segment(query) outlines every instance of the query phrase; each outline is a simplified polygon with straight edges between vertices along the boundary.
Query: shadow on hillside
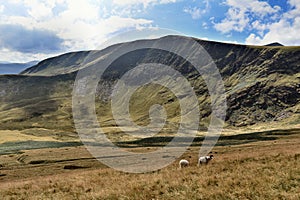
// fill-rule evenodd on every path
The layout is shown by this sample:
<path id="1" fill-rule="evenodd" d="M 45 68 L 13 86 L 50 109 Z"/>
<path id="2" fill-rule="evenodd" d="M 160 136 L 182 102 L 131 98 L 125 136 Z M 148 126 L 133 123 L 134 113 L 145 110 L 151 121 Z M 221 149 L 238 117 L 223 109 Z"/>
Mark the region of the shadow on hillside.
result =
<path id="1" fill-rule="evenodd" d="M 255 132 L 246 134 L 242 134 L 226 136 L 219 136 L 216 146 L 227 146 L 243 144 L 262 141 L 269 141 L 276 140 L 285 136 L 289 135 L 298 134 L 300 133 L 300 129 L 290 129 L 288 130 L 276 130 L 259 132 Z M 44 141 L 32 141 L 28 141 L 14 142 L 8 142 L 0 144 L 0 155 L 10 154 L 15 153 L 21 153 L 21 150 L 39 149 L 46 148 L 57 148 L 64 147 L 79 146 L 84 145 L 80 142 L 66 142 Z M 115 144 L 120 147 L 125 148 L 148 147 L 164 147 L 174 139 L 174 137 L 164 136 L 160 136 L 158 137 L 145 138 L 141 139 L 132 141 L 116 142 Z M 173 142 L 173 147 L 188 146 L 190 141 L 191 141 L 191 137 L 183 137 Z M 195 137 L 191 145 L 192 146 L 201 146 L 204 139 L 204 137 Z M 108 145 L 91 142 L 86 143 L 86 145 L 95 146 L 102 146 L 104 147 Z M 212 137 L 207 139 L 209 140 L 216 139 Z"/>
<path id="2" fill-rule="evenodd" d="M 226 136 L 220 136 L 216 145 L 214 146 L 226 146 L 243 144 L 261 141 L 264 141 L 275 140 L 282 136 L 287 135 L 298 134 L 300 133 L 300 129 L 291 129 L 287 130 L 275 130 L 259 132 L 255 132 L 247 134 L 242 134 Z M 117 142 L 116 144 L 121 147 L 127 148 L 142 147 L 162 147 L 169 143 L 173 140 L 174 137 L 162 136 L 161 137 L 157 137 L 145 138 L 133 141 L 125 142 Z M 200 146 L 204 139 L 204 137 L 195 137 L 191 146 Z M 185 142 L 189 140 L 189 138 L 181 138 L 176 145 L 179 146 L 183 146 Z M 207 138 L 208 140 L 212 139 L 216 139 L 212 137 L 211 138 Z"/>
<path id="3" fill-rule="evenodd" d="M 1 144 L 0 147 L 0 155 L 12 154 L 13 153 L 18 153 L 22 150 L 38 149 L 47 148 L 57 148 L 64 147 L 79 146 L 83 144 L 80 142 L 66 142 L 46 141 L 34 141 L 28 140 L 30 141 L 11 142 L 6 142 Z"/>

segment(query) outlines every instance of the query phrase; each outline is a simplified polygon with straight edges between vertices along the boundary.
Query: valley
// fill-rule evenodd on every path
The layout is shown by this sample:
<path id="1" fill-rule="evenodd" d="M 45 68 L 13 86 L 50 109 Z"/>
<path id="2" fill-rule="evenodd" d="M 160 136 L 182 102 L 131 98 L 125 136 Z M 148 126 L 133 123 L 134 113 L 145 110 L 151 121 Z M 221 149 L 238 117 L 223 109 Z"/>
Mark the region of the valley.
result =
<path id="1" fill-rule="evenodd" d="M 102 70 L 107 56 L 115 54 L 122 45 L 131 45 L 131 43 L 113 45 L 103 50 L 72 52 L 44 60 L 18 74 L 10 75 L 0 75 L 0 194 L 3 199 L 160 199 L 255 199 L 299 199 L 300 177 L 299 165 L 300 157 L 300 48 L 283 46 L 250 46 L 207 41 L 194 38 L 210 55 L 221 74 L 225 86 L 227 108 L 224 127 L 217 143 L 211 151 L 215 158 L 206 166 L 197 167 L 197 158 L 212 118 L 211 99 L 204 79 L 188 61 L 169 52 L 149 48 L 132 51 L 119 57 L 106 69 L 95 90 L 95 108 L 97 123 L 111 142 L 125 151 L 138 153 L 155 151 L 170 143 L 179 129 L 181 117 L 180 102 L 171 90 L 156 84 L 146 84 L 136 89 L 129 102 L 130 117 L 135 124 L 146 127 L 151 121 L 149 111 L 154 104 L 162 105 L 166 112 L 166 122 L 160 131 L 152 137 L 139 138 L 130 134 L 134 127 L 119 127 L 114 118 L 111 103 L 114 88 L 121 77 L 137 65 L 145 63 L 162 63 L 176 70 L 188 80 L 197 97 L 199 109 L 199 127 L 191 145 L 184 154 L 170 165 L 157 171 L 139 174 L 133 174 L 117 171 L 99 162 L 84 146 L 76 129 L 72 105 L 75 81 L 78 71 L 87 69 L 91 66 L 97 66 Z M 153 42 L 176 39 L 181 36 L 167 36 L 153 40 L 140 40 L 132 43 L 141 45 Z M 188 168 L 178 170 L 178 162 L 181 158 L 190 160 L 191 164 Z M 90 104 L 80 110 L 82 118 L 88 117 Z M 117 161 L 124 158 L 123 154 L 113 158 Z M 185 145 L 178 141 L 175 146 Z M 162 157 L 157 157 L 157 162 L 161 161 Z M 123 128 L 130 131 L 124 133 Z"/>

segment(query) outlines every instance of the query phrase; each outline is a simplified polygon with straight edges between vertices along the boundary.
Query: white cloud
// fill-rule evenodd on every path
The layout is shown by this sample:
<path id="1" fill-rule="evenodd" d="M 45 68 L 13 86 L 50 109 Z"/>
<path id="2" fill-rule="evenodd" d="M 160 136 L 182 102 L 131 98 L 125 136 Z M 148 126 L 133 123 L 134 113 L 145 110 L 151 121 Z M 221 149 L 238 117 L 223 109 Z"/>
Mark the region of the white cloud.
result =
<path id="1" fill-rule="evenodd" d="M 149 8 L 149 7 L 153 7 L 157 5 L 161 5 L 175 3 L 182 0 L 112 0 L 111 3 L 111 5 L 113 9 L 111 10 L 111 14 L 121 16 L 131 17 L 141 13 L 146 13 Z"/>
<path id="2" fill-rule="evenodd" d="M 280 8 L 281 7 L 277 6 L 272 7 L 269 3 L 265 1 L 253 0 L 242 0 L 244 1 L 236 0 L 227 0 L 227 5 L 231 7 L 239 9 L 243 11 L 248 11 L 253 13 L 257 15 L 264 16 L 268 14 L 277 12 Z"/>
<path id="3" fill-rule="evenodd" d="M 202 13 L 201 9 L 196 7 L 192 7 L 194 8 L 184 8 L 184 9 L 183 11 L 191 15 L 192 17 L 192 19 L 199 19 L 201 17 Z"/>
<path id="4" fill-rule="evenodd" d="M 202 6 L 201 4 L 198 8 L 197 6 L 191 7 L 187 7 L 183 9 L 184 12 L 190 14 L 193 20 L 194 19 L 200 19 L 202 16 L 203 15 L 209 12 L 210 8 L 210 5 L 209 0 L 202 0 L 201 2 Z"/>
<path id="5" fill-rule="evenodd" d="M 300 0 L 289 0 L 289 4 L 294 7 L 289 11 L 283 14 L 282 18 L 278 21 L 273 23 L 260 25 L 256 28 L 260 28 L 260 26 L 263 26 L 263 29 L 267 30 L 266 34 L 260 35 L 260 36 L 255 34 L 255 33 L 250 34 L 246 39 L 246 44 L 253 44 L 262 45 L 277 42 L 281 43 L 285 45 L 300 45 Z"/>
<path id="6" fill-rule="evenodd" d="M 136 5 L 134 6 L 142 4 L 144 7 L 145 8 L 149 6 L 150 5 L 163 4 L 174 3 L 179 0 L 112 0 L 113 4 L 118 5 L 125 6 L 132 5 Z"/>
<path id="7" fill-rule="evenodd" d="M 224 43 L 237 44 L 241 44 L 237 41 L 233 40 L 220 40 L 218 41 Z"/>
<path id="8" fill-rule="evenodd" d="M 231 31 L 242 32 L 246 30 L 251 31 L 245 41 L 246 44 L 260 45 L 264 45 L 270 43 L 279 42 L 285 45 L 300 45 L 300 0 L 289 0 L 288 3 L 290 6 L 289 10 L 282 14 L 280 6 L 271 6 L 267 1 L 255 0 L 246 0 L 242 1 L 238 0 L 226 0 L 225 4 L 229 7 L 226 14 L 226 18 L 214 24 L 214 28 L 219 31 L 223 33 L 230 33 Z"/>
<path id="9" fill-rule="evenodd" d="M 268 24 L 263 23 L 258 20 L 255 20 L 255 21 L 251 23 L 252 29 L 258 30 L 257 31 L 257 33 L 261 36 L 265 35 L 264 34 L 264 30 L 265 32 L 268 28 Z"/>
<path id="10" fill-rule="evenodd" d="M 253 33 L 251 33 L 246 40 L 245 44 L 246 42 L 246 44 L 255 45 L 259 45 L 261 42 L 261 38 Z"/>
<path id="11" fill-rule="evenodd" d="M 227 33 L 231 31 L 234 31 L 241 32 L 246 28 L 249 23 L 249 19 L 246 14 L 245 16 L 245 12 L 246 11 L 233 8 L 230 8 L 227 13 L 227 18 L 226 18 L 219 23 L 217 23 L 214 25 L 215 29 L 223 33 Z"/>
<path id="12" fill-rule="evenodd" d="M 246 44 L 253 44 L 262 45 L 277 42 L 281 43 L 285 45 L 299 45 L 300 43 L 300 34 L 299 36 L 300 28 L 300 17 L 298 17 L 294 19 L 292 23 L 289 22 L 285 19 L 283 19 L 278 22 L 272 24 L 268 26 L 269 31 L 262 37 L 258 36 L 253 33 L 249 35 L 249 36 L 246 40 Z"/>
<path id="13" fill-rule="evenodd" d="M 35 60 L 39 60 L 51 57 L 57 56 L 58 54 L 59 53 L 53 54 L 49 54 L 37 53 L 39 54 L 33 53 L 25 54 L 20 52 L 6 49 L 1 49 L 0 51 L 0 55 L 1 61 L 6 61 L 18 63 L 19 62 L 25 63 L 31 61 Z"/>
<path id="14" fill-rule="evenodd" d="M 24 5 L 29 8 L 28 10 L 28 14 L 32 17 L 36 19 L 42 19 L 48 17 L 46 18 L 52 17 L 52 10 L 55 5 L 55 2 L 53 1 L 48 1 L 30 0 L 24 0 Z"/>
<path id="15" fill-rule="evenodd" d="M 260 20 L 262 19 L 269 14 L 274 14 L 278 12 L 281 8 L 279 6 L 275 6 L 273 7 L 266 2 L 257 0 L 242 0 L 244 1 L 236 0 L 227 0 L 225 3 L 229 8 L 226 14 L 226 18 L 221 21 L 222 22 L 216 23 L 214 25 L 215 29 L 223 33 L 227 33 L 231 31 L 235 31 L 240 32 L 244 31 L 247 27 L 250 28 L 252 24 L 249 24 L 251 20 L 251 15 L 253 15 L 259 19 Z"/>
<path id="16" fill-rule="evenodd" d="M 287 18 L 292 18 L 292 19 L 296 17 L 300 16 L 300 0 L 290 0 L 287 2 L 291 5 L 289 6 L 292 6 L 292 10 L 291 10 L 287 13 L 285 13 L 284 17 Z"/>
<path id="17" fill-rule="evenodd" d="M 3 12 L 3 11 L 5 7 L 4 5 L 0 5 L 0 13 Z"/>
<path id="18" fill-rule="evenodd" d="M 203 21 L 202 26 L 204 29 L 208 29 L 209 27 L 207 23 L 208 22 L 204 22 Z"/>
<path id="19" fill-rule="evenodd" d="M 60 17 L 63 18 L 81 20 L 97 20 L 99 17 L 99 5 L 98 3 L 94 3 L 90 1 L 82 0 L 75 0 L 77 1 L 71 0 L 65 0 L 65 2 L 67 5 L 67 9 L 62 13 Z"/>
<path id="20" fill-rule="evenodd" d="M 94 49 L 100 46 L 111 34 L 128 29 L 139 29 L 143 27 L 152 27 L 153 21 L 141 18 L 125 17 L 121 15 L 122 9 L 118 12 L 108 13 L 106 7 L 108 2 L 101 0 L 92 0 L 94 1 L 80 0 L 14 0 L 2 6 L 9 5 L 13 9 L 14 4 L 24 9 L 24 13 L 27 13 L 27 15 L 1 13 L 0 24 L 7 24 L 20 25 L 29 30 L 35 29 L 51 31 L 52 32 L 64 40 L 63 45 L 68 48 L 67 51 L 73 51 L 90 49 Z M 20 59 L 22 61 L 28 61 L 34 59 L 44 59 L 47 54 L 22 54 L 22 52 L 17 53 L 10 49 L 0 49 L 1 60 Z M 162 1 L 151 1 L 154 3 L 166 3 L 176 1 L 174 0 L 166 0 Z M 9 56 L 9 52 L 15 55 L 16 56 Z M 22 60 L 26 57 L 26 60 Z"/>
<path id="21" fill-rule="evenodd" d="M 288 0 L 290 5 L 295 7 L 297 7 L 295 8 L 299 10 L 300 2 L 300 0 Z"/>

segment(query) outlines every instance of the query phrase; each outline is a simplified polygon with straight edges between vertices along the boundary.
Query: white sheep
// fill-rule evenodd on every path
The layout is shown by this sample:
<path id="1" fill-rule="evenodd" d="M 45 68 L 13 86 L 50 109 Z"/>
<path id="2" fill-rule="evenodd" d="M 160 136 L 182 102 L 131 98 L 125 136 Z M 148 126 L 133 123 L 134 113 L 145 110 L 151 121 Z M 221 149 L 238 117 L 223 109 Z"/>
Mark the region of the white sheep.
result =
<path id="1" fill-rule="evenodd" d="M 198 166 L 200 166 L 202 164 L 208 164 L 209 161 L 213 159 L 213 155 L 209 155 L 211 156 L 203 156 L 199 158 L 198 162 Z"/>
<path id="2" fill-rule="evenodd" d="M 179 161 L 179 168 L 188 167 L 189 165 L 189 161 L 184 159 L 183 159 Z"/>

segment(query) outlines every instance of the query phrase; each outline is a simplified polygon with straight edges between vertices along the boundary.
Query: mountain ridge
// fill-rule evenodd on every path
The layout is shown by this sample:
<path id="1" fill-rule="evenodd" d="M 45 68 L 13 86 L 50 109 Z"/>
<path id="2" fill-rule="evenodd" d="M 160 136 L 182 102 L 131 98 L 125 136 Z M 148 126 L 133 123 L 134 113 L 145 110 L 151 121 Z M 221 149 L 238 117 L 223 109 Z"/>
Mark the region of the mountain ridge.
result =
<path id="1" fill-rule="evenodd" d="M 300 103 L 300 47 L 281 47 L 249 46 L 207 41 L 195 39 L 211 56 L 221 73 L 226 91 L 228 109 L 226 119 L 227 126 L 237 127 L 254 125 L 260 123 L 276 122 L 286 124 L 299 124 Z M 89 51 L 74 52 L 47 59 L 15 76 L 0 76 L 0 84 L 1 88 L 0 95 L 0 125 L 4 128 L 17 127 L 21 129 L 33 127 L 54 129 L 58 128 L 74 132 L 74 125 L 72 119 L 72 92 L 77 70 L 87 67 L 83 64 L 100 63 L 101 59 L 105 59 L 106 54 L 113 54 L 120 43 L 99 51 Z M 97 104 L 96 109 L 101 118 L 100 120 L 103 125 L 109 127 L 115 125 L 111 112 L 109 103 L 114 86 L 119 78 L 127 71 L 141 63 L 157 62 L 171 66 L 185 76 L 192 85 L 199 100 L 200 112 L 200 127 L 204 129 L 208 125 L 211 115 L 209 94 L 205 83 L 201 77 L 190 64 L 167 52 L 150 49 L 144 49 L 127 53 L 115 60 L 103 75 L 103 80 L 99 83 L 96 93 Z M 169 112 L 168 118 L 172 126 L 176 127 L 179 119 L 178 114 L 178 102 L 175 96 L 165 89 L 149 85 L 139 89 L 132 99 L 131 106 L 134 110 L 132 116 L 136 123 L 143 125 L 149 123 L 149 109 L 154 103 L 163 104 Z M 141 40 L 133 42 L 140 44 L 147 42 L 155 42 L 155 40 Z M 160 40 L 162 40 L 179 37 L 180 36 L 169 36 Z M 145 102 L 139 96 L 149 95 Z M 92 52 L 95 57 L 89 57 L 90 61 L 85 58 Z M 18 113 L 16 117 L 13 113 Z"/>
<path id="2" fill-rule="evenodd" d="M 110 49 L 116 48 L 120 45 L 125 44 L 131 42 L 127 42 L 123 43 L 120 43 L 114 44 L 105 48 L 101 50 L 80 51 L 70 52 L 65 53 L 57 56 L 48 58 L 40 62 L 35 65 L 20 72 L 20 74 L 35 75 L 43 75 L 47 76 L 68 73 L 78 70 L 76 67 L 79 67 L 79 63 L 82 63 L 85 57 L 90 53 L 96 51 L 103 52 L 101 51 L 106 51 Z M 194 38 L 192 36 L 192 39 L 197 40 L 200 44 L 205 46 L 207 43 L 211 45 L 232 46 L 243 48 L 247 47 L 252 48 L 261 48 L 278 49 L 299 48 L 299 46 L 295 46 L 271 45 L 271 44 L 263 46 L 255 45 L 235 44 L 223 42 L 215 41 L 211 41 Z M 78 59 L 70 66 L 69 65 L 65 66 L 62 65 L 57 68 L 64 67 L 68 67 L 72 68 L 74 67 L 75 68 L 70 71 L 64 71 L 66 72 L 60 71 L 56 72 L 47 74 L 47 72 L 42 72 L 43 68 L 50 68 L 54 66 L 52 64 L 51 66 L 51 61 L 55 61 L 58 58 L 66 58 L 74 56 L 75 54 Z M 161 38 L 178 37 L 187 37 L 185 36 L 168 35 Z M 140 42 L 152 40 L 158 40 L 156 39 L 143 39 L 141 40 L 131 41 L 134 42 Z M 43 65 L 47 63 L 47 66 Z M 274 44 L 278 44 L 276 43 L 271 43 Z"/>

